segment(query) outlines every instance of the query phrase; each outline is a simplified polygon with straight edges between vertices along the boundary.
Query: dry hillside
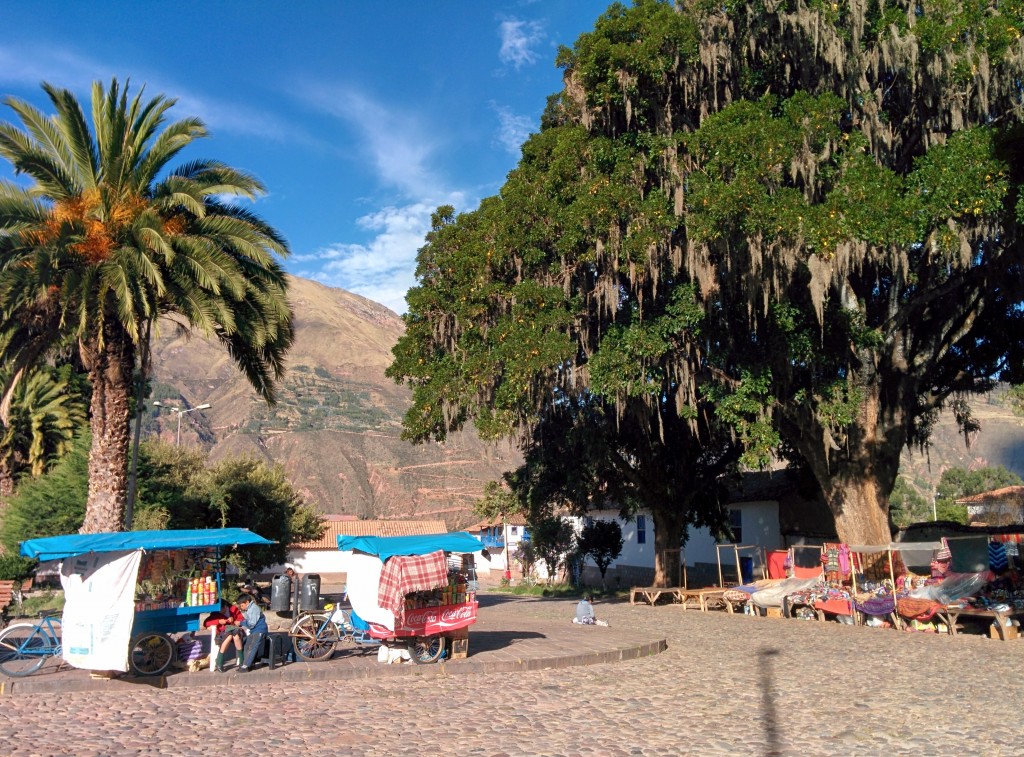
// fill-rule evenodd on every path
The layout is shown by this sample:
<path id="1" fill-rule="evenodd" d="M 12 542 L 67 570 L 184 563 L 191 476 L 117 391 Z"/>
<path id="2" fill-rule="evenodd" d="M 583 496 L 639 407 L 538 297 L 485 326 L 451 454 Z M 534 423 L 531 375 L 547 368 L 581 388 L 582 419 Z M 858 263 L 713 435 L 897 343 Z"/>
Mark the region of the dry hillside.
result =
<path id="1" fill-rule="evenodd" d="M 289 355 L 289 371 L 279 391 L 279 403 L 273 408 L 260 401 L 223 350 L 198 337 L 184 339 L 165 323 L 154 350 L 154 398 L 191 407 L 210 402 L 212 408 L 182 416 L 182 444 L 205 444 L 214 458 L 237 454 L 256 454 L 282 464 L 299 492 L 322 512 L 352 514 L 364 517 L 439 517 L 455 528 L 472 520 L 469 509 L 486 482 L 519 463 L 519 455 L 507 445 L 485 445 L 471 432 L 456 434 L 444 444 L 413 445 L 401 439 L 401 419 L 410 401 L 410 392 L 384 376 L 393 345 L 404 329 L 401 319 L 386 307 L 345 291 L 293 277 L 291 296 L 296 315 L 296 343 Z M 149 418 L 148 431 L 173 442 L 178 417 L 166 414 Z"/>

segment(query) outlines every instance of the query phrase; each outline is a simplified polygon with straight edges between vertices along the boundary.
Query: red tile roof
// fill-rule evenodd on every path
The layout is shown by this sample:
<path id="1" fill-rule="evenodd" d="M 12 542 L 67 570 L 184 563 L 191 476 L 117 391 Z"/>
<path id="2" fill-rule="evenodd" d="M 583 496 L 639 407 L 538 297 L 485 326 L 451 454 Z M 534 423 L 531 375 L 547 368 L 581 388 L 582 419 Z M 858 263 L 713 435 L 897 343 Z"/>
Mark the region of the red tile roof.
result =
<path id="1" fill-rule="evenodd" d="M 445 533 L 449 532 L 444 520 L 409 520 L 403 521 L 393 520 L 324 520 L 325 529 L 321 537 L 315 540 L 291 544 L 292 549 L 319 550 L 337 550 L 337 535 L 358 536 L 400 536 Z"/>
<path id="2" fill-rule="evenodd" d="M 499 519 L 487 520 L 468 526 L 463 530 L 471 532 L 478 531 L 489 528 L 500 527 L 503 520 Z M 512 526 L 526 526 L 527 522 L 524 516 L 520 515 L 514 515 L 506 517 L 504 524 Z"/>
<path id="3" fill-rule="evenodd" d="M 979 504 L 1024 503 L 1024 486 L 1018 485 L 1014 486 L 1010 486 L 964 497 L 955 501 L 960 504 Z"/>

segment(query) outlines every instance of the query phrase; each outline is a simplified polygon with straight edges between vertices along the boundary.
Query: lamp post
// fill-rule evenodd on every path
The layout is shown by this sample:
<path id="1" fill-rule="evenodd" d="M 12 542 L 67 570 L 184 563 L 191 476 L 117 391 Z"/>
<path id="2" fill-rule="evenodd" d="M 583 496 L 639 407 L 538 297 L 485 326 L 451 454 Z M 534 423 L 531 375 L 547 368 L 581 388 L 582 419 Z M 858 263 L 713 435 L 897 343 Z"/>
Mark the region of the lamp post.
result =
<path id="1" fill-rule="evenodd" d="M 161 402 L 157 401 L 152 405 L 165 408 L 177 415 L 177 423 L 176 446 L 180 446 L 181 420 L 183 415 L 196 411 L 210 408 L 212 404 L 204 403 L 195 407 L 183 410 L 178 407 L 163 405 Z"/>

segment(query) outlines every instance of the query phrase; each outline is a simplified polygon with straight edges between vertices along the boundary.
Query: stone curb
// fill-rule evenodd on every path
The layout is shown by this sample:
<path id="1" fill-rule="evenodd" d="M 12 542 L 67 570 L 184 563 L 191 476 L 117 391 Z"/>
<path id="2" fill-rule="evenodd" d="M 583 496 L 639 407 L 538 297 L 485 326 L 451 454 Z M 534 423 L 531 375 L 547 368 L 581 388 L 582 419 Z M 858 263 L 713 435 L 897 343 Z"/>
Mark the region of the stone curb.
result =
<path id="1" fill-rule="evenodd" d="M 77 692 L 130 692 L 140 687 L 174 689 L 242 686 L 250 687 L 256 683 L 295 683 L 408 676 L 426 678 L 485 673 L 509 673 L 575 667 L 639 659 L 664 652 L 668 646 L 666 638 L 610 650 L 585 652 L 577 654 L 523 657 L 509 655 L 508 659 L 484 660 L 469 658 L 428 665 L 402 664 L 347 665 L 338 660 L 315 663 L 298 662 L 281 666 L 272 671 L 264 667 L 242 675 L 230 669 L 226 674 L 213 674 L 206 671 L 190 674 L 180 672 L 170 676 L 136 677 L 108 679 L 44 680 L 0 678 L 0 697 Z"/>

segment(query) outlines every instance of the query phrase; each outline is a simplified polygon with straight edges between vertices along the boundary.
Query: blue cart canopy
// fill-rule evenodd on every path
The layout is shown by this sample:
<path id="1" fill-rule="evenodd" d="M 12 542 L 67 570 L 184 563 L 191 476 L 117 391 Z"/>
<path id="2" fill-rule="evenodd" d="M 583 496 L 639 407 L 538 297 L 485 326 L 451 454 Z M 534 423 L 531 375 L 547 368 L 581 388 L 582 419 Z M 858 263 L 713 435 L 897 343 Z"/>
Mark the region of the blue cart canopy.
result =
<path id="1" fill-rule="evenodd" d="M 227 547 L 239 545 L 266 545 L 275 543 L 245 528 L 227 528 L 221 529 L 171 530 L 132 531 L 66 535 L 33 539 L 22 542 L 20 548 L 21 555 L 38 559 L 42 561 L 53 560 L 94 552 L 106 552 L 136 550 L 160 550 L 191 549 L 211 547 Z"/>
<path id="2" fill-rule="evenodd" d="M 465 532 L 390 537 L 356 536 L 338 535 L 337 540 L 339 550 L 356 550 L 378 556 L 382 562 L 393 556 L 421 555 L 440 550 L 458 553 L 478 552 L 484 549 L 483 543 L 477 538 Z"/>

